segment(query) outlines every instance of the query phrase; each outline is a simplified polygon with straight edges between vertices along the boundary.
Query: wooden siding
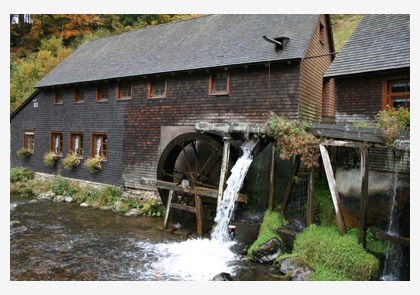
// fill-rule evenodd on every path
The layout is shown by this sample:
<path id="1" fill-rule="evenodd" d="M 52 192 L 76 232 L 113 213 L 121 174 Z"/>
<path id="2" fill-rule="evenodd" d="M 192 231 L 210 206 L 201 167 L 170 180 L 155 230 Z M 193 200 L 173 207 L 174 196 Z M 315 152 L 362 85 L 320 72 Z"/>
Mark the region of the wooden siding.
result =
<path id="1" fill-rule="evenodd" d="M 92 83 L 85 87 L 85 103 L 74 104 L 74 86 L 64 87 L 64 105 L 54 105 L 54 89 L 48 89 L 40 92 L 36 98 L 38 102 L 38 108 L 33 108 L 33 103 L 29 103 L 13 118 L 11 126 L 11 167 L 25 167 L 34 171 L 53 174 L 59 173 L 63 176 L 97 182 L 118 185 L 123 185 L 122 177 L 123 161 L 122 147 L 124 130 L 124 110 L 128 101 L 117 101 L 115 97 L 116 83 L 111 83 L 110 98 L 108 102 L 96 102 L 96 85 Z M 60 159 L 57 166 L 51 168 L 44 165 L 43 160 L 44 153 L 50 150 L 50 131 L 63 132 L 63 149 L 64 157 L 70 150 L 70 132 L 83 132 L 85 159 L 90 156 L 91 146 L 91 133 L 102 132 L 107 133 L 108 139 L 108 161 L 103 163 L 104 170 L 91 175 L 83 165 L 83 160 L 81 165 L 70 171 L 63 168 L 62 159 Z M 16 151 L 23 146 L 23 130 L 35 130 L 35 152 L 30 158 L 21 160 L 16 156 Z"/>
<path id="2" fill-rule="evenodd" d="M 399 72 L 374 73 L 355 76 L 337 77 L 336 80 L 337 101 L 336 118 L 336 122 L 341 123 L 347 123 L 361 121 L 374 121 L 376 114 L 383 109 L 382 108 L 384 86 L 384 82 L 388 80 L 404 77 L 409 77 L 409 71 Z"/>
<path id="3" fill-rule="evenodd" d="M 336 104 L 335 78 L 329 78 L 324 80 L 323 90 L 322 111 L 322 115 L 323 119 L 330 118 L 335 118 Z"/>
<path id="4" fill-rule="evenodd" d="M 323 94 L 323 76 L 330 65 L 332 61 L 333 56 L 330 54 L 333 47 L 331 44 L 327 34 L 329 29 L 325 15 L 322 15 L 319 20 L 319 23 L 315 26 L 313 34 L 307 50 L 301 64 L 300 84 L 299 107 L 299 119 L 312 122 L 320 122 L 322 117 Z M 324 26 L 324 37 L 320 36 L 320 25 Z M 323 42 L 320 41 L 321 38 Z"/>
<path id="5" fill-rule="evenodd" d="M 229 95 L 212 96 L 208 94 L 210 72 L 203 71 L 167 76 L 167 97 L 160 99 L 147 99 L 147 91 L 148 79 L 141 79 L 134 89 L 135 98 L 130 102 L 125 111 L 126 130 L 124 136 L 124 177 L 126 186 L 145 188 L 141 183 L 141 179 L 155 179 L 157 164 L 160 154 L 160 138 L 161 126 L 192 126 L 201 121 L 207 121 L 216 123 L 243 122 L 261 123 L 265 115 L 271 111 L 292 117 L 297 117 L 298 74 L 299 68 L 299 63 L 281 63 L 268 65 L 241 67 L 230 69 L 230 87 Z M 271 80 L 269 92 L 269 77 Z"/>

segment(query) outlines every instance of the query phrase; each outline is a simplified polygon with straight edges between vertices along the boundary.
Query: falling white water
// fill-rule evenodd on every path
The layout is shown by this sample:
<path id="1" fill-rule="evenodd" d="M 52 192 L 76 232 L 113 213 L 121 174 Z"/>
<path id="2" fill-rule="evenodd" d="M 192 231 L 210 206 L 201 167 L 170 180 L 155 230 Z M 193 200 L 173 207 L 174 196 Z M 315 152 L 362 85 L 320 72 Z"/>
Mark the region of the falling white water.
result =
<path id="1" fill-rule="evenodd" d="M 387 281 L 394 281 L 399 280 L 399 265 L 402 258 L 402 253 L 401 246 L 392 243 L 388 241 L 388 242 L 384 264 L 383 274 L 380 280 Z M 398 220 L 399 216 L 398 211 L 397 197 L 398 175 L 398 169 L 395 169 L 395 161 L 394 164 L 394 172 L 390 190 L 391 199 L 390 210 L 389 218 L 390 218 L 388 227 L 387 234 L 397 236 L 399 235 L 398 228 L 399 227 Z"/>
<path id="2" fill-rule="evenodd" d="M 235 274 L 233 263 L 239 259 L 238 255 L 234 254 L 230 249 L 236 242 L 229 239 L 228 225 L 234 212 L 236 196 L 243 184 L 244 179 L 252 161 L 252 157 L 251 150 L 244 149 L 243 154 L 237 161 L 231 171 L 231 174 L 227 181 L 227 187 L 224 192 L 222 200 L 219 205 L 215 219 L 216 225 L 211 235 L 211 239 L 201 238 L 190 239 L 180 243 L 150 245 L 155 253 L 160 257 L 158 261 L 152 263 L 147 271 L 153 274 L 159 280 L 207 281 L 212 280 L 215 275 L 224 272 L 231 274 Z"/>
<path id="3" fill-rule="evenodd" d="M 232 217 L 235 207 L 235 201 L 237 194 L 243 185 L 243 181 L 252 162 L 252 157 L 251 150 L 247 149 L 243 149 L 243 155 L 239 158 L 237 162 L 234 166 L 231 171 L 231 175 L 227 181 L 227 186 L 223 194 L 223 198 L 221 202 L 218 207 L 216 216 L 215 221 L 217 224 L 211 235 L 211 239 L 217 240 L 223 243 L 229 242 L 230 238 L 229 239 L 228 225 Z"/>

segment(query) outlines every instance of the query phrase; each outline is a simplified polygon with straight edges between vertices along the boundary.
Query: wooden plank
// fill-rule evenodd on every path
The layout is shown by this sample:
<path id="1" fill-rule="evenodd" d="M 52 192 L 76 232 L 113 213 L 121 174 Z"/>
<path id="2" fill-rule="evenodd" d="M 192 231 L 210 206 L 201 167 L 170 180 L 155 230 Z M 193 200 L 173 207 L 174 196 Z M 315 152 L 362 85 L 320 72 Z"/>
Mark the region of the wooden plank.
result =
<path id="1" fill-rule="evenodd" d="M 171 208 L 173 208 L 181 210 L 188 211 L 194 213 L 196 213 L 196 208 L 191 206 L 186 205 L 177 203 L 172 203 L 170 207 Z"/>
<path id="2" fill-rule="evenodd" d="M 371 230 L 375 238 L 378 239 L 390 241 L 390 242 L 399 244 L 410 247 L 410 238 L 408 237 L 404 237 L 392 235 L 384 232 L 376 228 L 371 228 Z"/>
<path id="3" fill-rule="evenodd" d="M 197 232 L 199 236 L 202 236 L 203 234 L 203 229 L 202 204 L 201 196 L 195 195 L 196 214 L 197 224 Z"/>
<path id="4" fill-rule="evenodd" d="M 318 137 L 323 137 L 339 139 L 353 140 L 365 142 L 379 143 L 382 144 L 384 143 L 383 135 L 383 131 L 379 128 L 370 128 L 350 126 L 339 125 L 333 124 L 312 124 L 310 128 L 311 133 Z"/>
<path id="5" fill-rule="evenodd" d="M 280 211 L 282 215 L 283 214 L 286 206 L 294 184 L 294 177 L 297 176 L 300 166 L 300 157 L 296 155 L 295 160 L 292 168 L 291 175 L 291 176 L 288 182 L 282 204 Z"/>
<path id="6" fill-rule="evenodd" d="M 163 181 L 159 180 L 156 180 L 155 185 L 157 187 L 162 189 L 166 189 L 170 191 L 172 190 L 175 192 L 192 194 L 190 195 L 196 194 L 203 197 L 209 197 L 217 199 L 218 197 L 218 190 L 208 188 L 200 187 L 196 187 L 189 189 L 183 189 L 182 186 L 176 183 Z M 236 201 L 239 202 L 247 202 L 247 195 L 238 193 L 236 197 Z"/>
<path id="7" fill-rule="evenodd" d="M 308 179 L 308 184 L 307 203 L 307 226 L 311 225 L 313 222 L 313 201 L 315 186 L 314 187 L 315 179 L 315 175 L 314 168 L 311 168 L 309 172 Z"/>
<path id="8" fill-rule="evenodd" d="M 359 233 L 358 242 L 363 245 L 364 249 L 366 246 L 367 215 L 368 207 L 368 177 L 369 173 L 368 164 L 368 150 L 369 149 L 365 148 L 361 150 L 361 192 L 360 202 L 359 223 Z"/>
<path id="9" fill-rule="evenodd" d="M 321 143 L 325 146 L 330 146 L 345 147 L 360 148 L 364 148 L 368 146 L 372 146 L 372 144 L 370 145 L 366 144 L 368 143 L 357 141 L 353 141 L 335 140 L 325 140 Z"/>
<path id="10" fill-rule="evenodd" d="M 166 212 L 165 214 L 163 228 L 167 229 L 168 228 L 168 224 L 170 213 L 171 204 L 173 195 L 173 191 L 171 190 L 170 189 L 169 193 L 166 206 Z"/>
<path id="11" fill-rule="evenodd" d="M 272 211 L 274 207 L 274 200 L 275 182 L 274 172 L 275 164 L 275 153 L 274 144 L 272 144 L 271 157 L 270 175 L 269 178 L 270 183 L 269 192 L 269 210 Z"/>
<path id="12" fill-rule="evenodd" d="M 341 212 L 340 206 L 341 207 L 338 193 L 335 180 L 334 175 L 329 156 L 327 149 L 321 143 L 319 146 L 327 178 L 331 195 L 333 202 L 335 210 L 337 222 L 339 226 L 340 232 L 342 235 L 346 233 L 346 229 Z"/>

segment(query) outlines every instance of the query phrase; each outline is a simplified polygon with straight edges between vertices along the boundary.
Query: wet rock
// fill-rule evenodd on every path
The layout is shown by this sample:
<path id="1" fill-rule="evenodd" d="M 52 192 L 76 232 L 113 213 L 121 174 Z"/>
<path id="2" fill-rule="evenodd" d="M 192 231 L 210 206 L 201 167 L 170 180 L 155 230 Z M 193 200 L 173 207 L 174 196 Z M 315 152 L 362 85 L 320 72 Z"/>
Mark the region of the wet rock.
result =
<path id="1" fill-rule="evenodd" d="M 262 244 L 253 251 L 253 257 L 257 262 L 264 263 L 270 263 L 274 261 L 276 257 L 277 257 L 283 254 L 284 250 L 284 245 L 282 241 L 277 238 L 273 238 Z"/>
<path id="2" fill-rule="evenodd" d="M 73 197 L 69 196 L 65 196 L 64 199 L 64 201 L 70 203 L 74 201 Z"/>
<path id="3" fill-rule="evenodd" d="M 64 202 L 64 196 L 62 195 L 58 195 L 54 197 L 53 200 L 55 202 Z"/>
<path id="4" fill-rule="evenodd" d="M 289 257 L 281 261 L 280 268 L 280 272 L 284 274 L 288 274 L 289 273 L 295 269 L 299 267 L 296 262 L 295 262 L 293 257 Z"/>
<path id="5" fill-rule="evenodd" d="M 54 196 L 55 198 L 55 193 L 50 190 L 45 193 L 43 193 L 39 194 L 37 198 L 40 199 L 44 199 L 53 200 Z"/>
<path id="6" fill-rule="evenodd" d="M 20 226 L 18 227 L 12 227 L 10 230 L 10 235 L 12 235 L 24 232 L 28 230 L 29 229 L 25 226 Z"/>
<path id="7" fill-rule="evenodd" d="M 84 202 L 80 204 L 80 207 L 89 207 L 89 204 L 86 202 Z"/>
<path id="8" fill-rule="evenodd" d="M 141 214 L 142 213 L 141 210 L 134 208 L 132 209 L 131 209 L 123 215 L 126 216 L 131 217 L 135 217 Z"/>
<path id="9" fill-rule="evenodd" d="M 228 273 L 223 272 L 221 273 L 220 273 L 213 277 L 212 281 L 232 281 L 231 275 Z"/>
<path id="10" fill-rule="evenodd" d="M 293 270 L 291 274 L 291 280 L 294 281 L 309 281 L 310 275 L 312 274 L 312 270 L 307 266 L 302 266 L 304 267 L 299 267 Z"/>

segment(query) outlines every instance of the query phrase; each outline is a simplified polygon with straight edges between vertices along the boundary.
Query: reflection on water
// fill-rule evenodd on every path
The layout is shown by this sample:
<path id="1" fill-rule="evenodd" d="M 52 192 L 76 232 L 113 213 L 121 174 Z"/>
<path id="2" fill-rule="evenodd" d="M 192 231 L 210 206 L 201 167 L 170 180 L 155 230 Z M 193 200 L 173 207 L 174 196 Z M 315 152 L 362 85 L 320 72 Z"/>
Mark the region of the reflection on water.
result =
<path id="1" fill-rule="evenodd" d="M 90 208 L 82 208 L 73 203 L 58 203 L 47 200 L 39 200 L 11 195 L 10 217 L 13 224 L 10 228 L 10 281 L 48 280 L 73 281 L 167 281 L 210 280 L 220 272 L 231 272 L 233 280 L 252 281 L 267 281 L 276 279 L 268 275 L 268 267 L 248 261 L 242 256 L 230 253 L 219 253 L 218 257 L 224 257 L 222 262 L 211 259 L 206 261 L 208 257 L 204 249 L 213 249 L 209 245 L 210 241 L 206 239 L 189 239 L 194 246 L 189 250 L 187 256 L 176 254 L 178 244 L 185 250 L 186 237 L 162 230 L 163 218 L 147 217 L 124 217 L 109 211 L 102 211 Z"/>

